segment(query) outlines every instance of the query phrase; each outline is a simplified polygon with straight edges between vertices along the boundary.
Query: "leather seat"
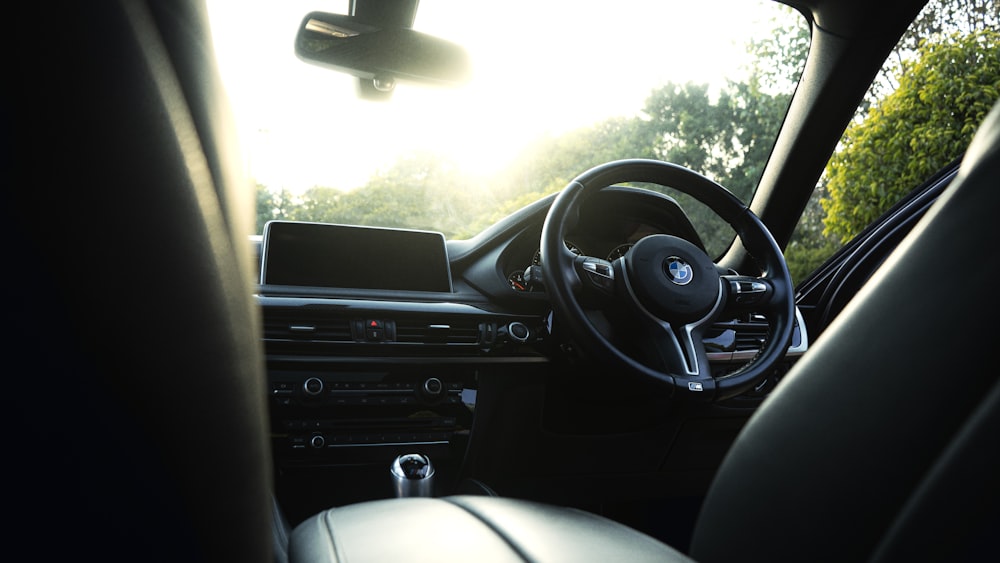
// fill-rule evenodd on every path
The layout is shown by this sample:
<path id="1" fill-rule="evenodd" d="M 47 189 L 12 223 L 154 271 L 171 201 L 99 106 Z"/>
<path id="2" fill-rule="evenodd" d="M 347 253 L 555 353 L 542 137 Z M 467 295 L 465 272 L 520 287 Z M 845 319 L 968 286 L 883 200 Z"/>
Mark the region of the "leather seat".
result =
<path id="1" fill-rule="evenodd" d="M 158 561 L 272 561 L 271 495 L 263 368 L 243 220 L 248 203 L 237 194 L 240 167 L 212 59 L 205 8 L 196 2 L 99 1 L 19 6 L 18 19 L 35 35 L 15 81 L 15 99 L 3 108 L 8 186 L 17 186 L 2 213 L 7 262 L 2 284 L 15 334 L 4 339 L 13 415 L 8 506 L 21 546 L 43 556 Z M 896 252 L 748 423 L 719 471 L 701 512 L 689 555 L 697 561 L 978 560 L 997 551 L 992 536 L 1000 522 L 1000 385 L 990 357 L 998 312 L 995 290 L 995 213 L 1000 207 L 1000 108 L 995 108 L 981 128 L 954 183 Z M 297 526 L 290 544 L 293 560 L 322 561 L 396 555 L 433 560 L 684 560 L 686 556 L 634 530 L 579 511 L 486 496 L 362 504 L 326 511 Z"/>
<path id="2" fill-rule="evenodd" d="M 486 496 L 456 496 L 443 498 L 408 498 L 373 501 L 327 510 L 299 524 L 292 533 L 289 556 L 291 562 L 390 561 L 409 560 L 442 562 L 493 561 L 513 562 L 534 561 L 658 561 L 663 563 L 691 561 L 683 554 L 648 536 L 618 523 L 587 512 L 526 501 Z"/>
<path id="3" fill-rule="evenodd" d="M 1000 379 L 988 358 L 998 332 L 993 320 L 1000 312 L 993 288 L 996 253 L 995 213 L 1000 204 L 1000 103 L 996 104 L 980 126 L 951 185 L 749 421 L 717 473 L 697 523 L 690 553 L 700 561 L 789 560 L 975 561 L 997 552 L 994 536 L 1000 518 Z"/>
<path id="4" fill-rule="evenodd" d="M 215 66 L 205 6 L 196 1 L 158 2 L 98 0 L 91 2 L 50 2 L 21 5 L 13 18 L 24 31 L 6 52 L 15 72 L 9 83 L 15 97 L 2 105 L 10 200 L 2 207 L 6 262 L 2 293 L 11 298 L 7 313 L 12 329 L 4 341 L 16 427 L 6 459 L 14 474 L 8 481 L 14 500 L 7 508 L 19 523 L 18 544 L 38 558 L 162 561 L 271 561 L 271 466 L 258 314 L 253 302 L 252 263 L 246 238 L 252 213 L 247 200 L 233 126 Z"/>

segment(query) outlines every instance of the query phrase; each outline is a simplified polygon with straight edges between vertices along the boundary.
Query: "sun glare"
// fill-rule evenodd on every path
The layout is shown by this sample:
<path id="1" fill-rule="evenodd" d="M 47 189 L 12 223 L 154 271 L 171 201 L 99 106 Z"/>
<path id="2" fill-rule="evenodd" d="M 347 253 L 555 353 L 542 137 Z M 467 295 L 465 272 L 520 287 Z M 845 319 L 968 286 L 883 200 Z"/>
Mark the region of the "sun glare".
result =
<path id="1" fill-rule="evenodd" d="M 375 171 L 389 167 L 399 156 L 415 151 L 432 151 L 455 161 L 471 177 L 485 177 L 501 169 L 529 143 L 544 135 L 557 135 L 616 116 L 629 117 L 639 113 L 650 90 L 669 81 L 714 83 L 740 72 L 744 60 L 751 9 L 742 14 L 704 2 L 656 2 L 661 16 L 650 17 L 647 0 L 640 16 L 634 1 L 544 1 L 532 3 L 531 10 L 514 10 L 509 2 L 493 5 L 465 0 L 422 0 L 414 28 L 466 45 L 475 66 L 472 83 L 452 91 L 399 84 L 390 102 L 362 102 L 356 98 L 354 78 L 297 61 L 292 48 L 296 28 L 305 14 L 314 10 L 346 13 L 346 2 L 323 3 L 284 1 L 209 2 L 220 67 L 236 114 L 249 176 L 266 186 L 299 192 L 318 185 L 350 190 L 364 184 Z"/>

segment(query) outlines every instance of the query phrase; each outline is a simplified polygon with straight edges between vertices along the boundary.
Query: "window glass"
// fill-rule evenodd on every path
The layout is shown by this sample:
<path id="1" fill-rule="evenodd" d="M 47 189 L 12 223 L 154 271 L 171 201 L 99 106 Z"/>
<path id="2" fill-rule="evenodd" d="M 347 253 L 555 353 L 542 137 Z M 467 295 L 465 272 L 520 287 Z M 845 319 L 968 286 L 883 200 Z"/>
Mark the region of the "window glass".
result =
<path id="1" fill-rule="evenodd" d="M 209 9 L 220 67 L 238 122 L 247 168 L 257 194 L 258 233 L 268 219 L 287 219 L 436 230 L 451 238 L 468 238 L 503 216 L 565 186 L 571 179 L 597 164 L 623 158 L 657 158 L 687 166 L 716 180 L 745 200 L 752 196 L 797 81 L 808 40 L 808 29 L 799 13 L 771 1 L 722 0 L 710 2 L 625 0 L 546 0 L 525 5 L 467 0 L 420 0 L 414 28 L 466 46 L 473 64 L 473 80 L 459 88 L 444 90 L 399 83 L 388 101 L 374 102 L 357 98 L 357 79 L 297 60 L 292 49 L 295 32 L 304 15 L 315 10 L 346 14 L 348 2 L 210 0 Z M 708 247 L 717 255 L 733 238 L 694 205 L 687 209 Z"/>
<path id="2" fill-rule="evenodd" d="M 977 127 L 1000 96 L 1000 2 L 980 0 L 931 0 L 897 44 L 865 97 L 826 168 L 813 197 L 785 254 L 794 280 L 798 282 L 913 189 L 963 154 Z"/>

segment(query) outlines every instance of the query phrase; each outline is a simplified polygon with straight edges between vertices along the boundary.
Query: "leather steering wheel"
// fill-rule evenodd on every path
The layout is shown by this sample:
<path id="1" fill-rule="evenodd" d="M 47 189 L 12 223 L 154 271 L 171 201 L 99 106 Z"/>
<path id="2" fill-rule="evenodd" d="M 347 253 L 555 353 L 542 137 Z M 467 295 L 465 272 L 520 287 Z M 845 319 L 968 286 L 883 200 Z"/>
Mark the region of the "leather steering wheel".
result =
<path id="1" fill-rule="evenodd" d="M 576 344 L 610 368 L 619 369 L 668 384 L 676 394 L 695 400 L 718 401 L 746 392 L 764 379 L 783 357 L 791 340 L 794 318 L 793 285 L 781 251 L 763 223 L 742 201 L 722 186 L 689 169 L 661 161 L 636 159 L 610 162 L 591 169 L 570 182 L 554 200 L 545 219 L 540 243 L 542 276 L 560 329 L 566 331 Z M 704 251 L 687 240 L 664 234 L 643 237 L 622 257 L 612 262 L 594 257 L 576 255 L 564 245 L 565 235 L 574 227 L 582 202 L 605 186 L 628 182 L 652 183 L 672 187 L 701 201 L 733 228 L 762 273 L 758 276 L 729 275 L 712 261 Z M 706 329 L 725 312 L 757 311 L 767 316 L 769 334 L 756 357 L 736 371 L 717 377 L 712 375 L 702 338 Z"/>

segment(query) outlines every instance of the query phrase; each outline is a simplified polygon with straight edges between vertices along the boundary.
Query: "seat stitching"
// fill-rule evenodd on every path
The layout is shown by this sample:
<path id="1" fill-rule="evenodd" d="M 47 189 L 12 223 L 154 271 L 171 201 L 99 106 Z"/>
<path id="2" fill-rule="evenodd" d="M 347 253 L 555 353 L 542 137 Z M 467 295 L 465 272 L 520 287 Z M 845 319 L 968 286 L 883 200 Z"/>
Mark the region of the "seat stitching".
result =
<path id="1" fill-rule="evenodd" d="M 339 548 L 339 543 L 335 536 L 333 521 L 332 520 L 333 510 L 328 510 L 324 516 L 325 530 L 329 538 L 330 552 L 330 561 L 336 562 L 339 561 L 346 561 L 347 559 Z"/>

